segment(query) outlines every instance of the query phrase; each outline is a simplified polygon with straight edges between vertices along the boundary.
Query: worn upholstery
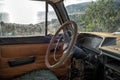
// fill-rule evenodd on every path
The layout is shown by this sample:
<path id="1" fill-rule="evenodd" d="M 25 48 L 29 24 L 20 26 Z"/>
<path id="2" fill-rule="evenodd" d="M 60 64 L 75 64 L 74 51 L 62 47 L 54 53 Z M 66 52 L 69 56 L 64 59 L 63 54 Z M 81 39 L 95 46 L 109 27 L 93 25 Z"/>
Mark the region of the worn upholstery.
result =
<path id="1" fill-rule="evenodd" d="M 59 80 L 57 78 L 51 71 L 47 70 L 36 70 L 38 71 L 33 71 L 25 74 L 17 78 L 13 79 L 14 80 Z"/>

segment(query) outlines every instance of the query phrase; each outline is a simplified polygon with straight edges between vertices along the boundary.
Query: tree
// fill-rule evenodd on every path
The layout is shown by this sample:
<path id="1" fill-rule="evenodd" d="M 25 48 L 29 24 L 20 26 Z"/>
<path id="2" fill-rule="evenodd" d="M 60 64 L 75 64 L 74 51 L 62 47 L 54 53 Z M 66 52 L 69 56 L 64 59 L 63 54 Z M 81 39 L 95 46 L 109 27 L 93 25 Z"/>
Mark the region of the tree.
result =
<path id="1" fill-rule="evenodd" d="M 108 32 L 112 32 L 116 31 L 119 27 L 118 25 L 120 24 L 119 21 L 120 21 L 119 17 L 120 19 L 120 8 L 116 10 L 115 11 L 114 5 L 112 0 L 97 0 L 97 2 L 91 2 L 89 6 L 88 7 L 85 12 L 85 16 L 82 22 L 84 24 L 86 31 L 97 31 Z"/>

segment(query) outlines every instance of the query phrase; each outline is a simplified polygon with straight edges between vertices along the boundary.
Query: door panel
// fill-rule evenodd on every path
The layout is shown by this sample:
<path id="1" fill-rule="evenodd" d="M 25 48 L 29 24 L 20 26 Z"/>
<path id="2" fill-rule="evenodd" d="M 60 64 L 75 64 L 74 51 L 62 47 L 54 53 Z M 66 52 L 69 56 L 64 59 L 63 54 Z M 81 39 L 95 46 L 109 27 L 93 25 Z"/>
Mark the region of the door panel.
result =
<path id="1" fill-rule="evenodd" d="M 23 74 L 27 72 L 39 69 L 47 69 L 46 65 L 45 64 L 45 56 L 48 45 L 48 43 L 37 43 L 37 45 L 34 41 L 32 44 L 32 41 L 33 40 L 31 37 L 30 39 L 32 39 L 31 42 L 31 43 L 26 43 L 22 44 L 24 43 L 14 44 L 16 43 L 12 41 L 12 43 L 9 42 L 9 44 L 1 44 L 0 47 L 0 78 L 10 78 L 18 76 Z M 68 64 L 65 65 L 53 71 L 57 76 L 59 76 L 64 75 L 67 71 Z M 9 61 L 10 63 L 10 61 L 17 62 L 17 61 L 21 63 L 20 64 L 16 66 L 12 66 L 11 68 Z M 60 57 L 62 52 L 62 47 L 61 48 L 56 54 L 57 54 L 57 57 Z M 51 60 L 50 61 L 51 64 L 55 63 L 55 61 L 53 59 L 53 54 L 51 53 L 52 55 L 50 55 Z M 34 61 L 29 63 L 29 62 L 31 58 L 28 57 L 30 57 L 33 56 L 35 57 L 35 60 Z M 22 64 L 24 60 L 28 61 L 28 63 Z M 62 46 L 63 46 L 63 43 L 60 43 L 59 46 Z M 20 39 L 23 41 L 24 41 L 24 39 Z M 54 44 L 53 47 L 55 46 Z M 29 39 L 29 38 L 26 38 L 28 39 Z M 20 40 L 19 42 L 21 42 Z"/>
<path id="2" fill-rule="evenodd" d="M 32 36 L 30 37 L 4 37 L 0 38 L 0 45 L 7 45 L 20 44 L 37 44 L 41 43 L 41 44 L 45 43 L 49 43 L 51 38 L 50 36 Z"/>

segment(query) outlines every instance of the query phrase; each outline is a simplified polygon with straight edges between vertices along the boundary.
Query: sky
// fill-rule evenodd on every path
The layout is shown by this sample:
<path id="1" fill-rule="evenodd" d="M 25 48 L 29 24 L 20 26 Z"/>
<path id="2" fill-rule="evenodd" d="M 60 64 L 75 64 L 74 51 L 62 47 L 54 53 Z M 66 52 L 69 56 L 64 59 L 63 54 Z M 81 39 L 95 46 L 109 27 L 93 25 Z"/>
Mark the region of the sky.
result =
<path id="1" fill-rule="evenodd" d="M 40 11 L 44 11 L 45 10 L 44 5 L 45 4 L 38 1 L 23 0 L 4 0 L 4 4 L 5 4 L 3 12 L 4 11 L 9 13 L 10 22 L 13 23 L 13 22 L 16 23 L 20 23 L 21 25 L 21 23 L 25 24 L 36 23 L 37 21 L 36 22 L 37 16 L 37 12 Z M 65 1 L 66 5 L 68 5 L 78 3 L 91 1 L 93 0 L 65 0 L 64 3 Z"/>
<path id="2" fill-rule="evenodd" d="M 72 4 L 85 2 L 94 1 L 96 0 L 65 0 L 65 1 L 67 5 Z"/>

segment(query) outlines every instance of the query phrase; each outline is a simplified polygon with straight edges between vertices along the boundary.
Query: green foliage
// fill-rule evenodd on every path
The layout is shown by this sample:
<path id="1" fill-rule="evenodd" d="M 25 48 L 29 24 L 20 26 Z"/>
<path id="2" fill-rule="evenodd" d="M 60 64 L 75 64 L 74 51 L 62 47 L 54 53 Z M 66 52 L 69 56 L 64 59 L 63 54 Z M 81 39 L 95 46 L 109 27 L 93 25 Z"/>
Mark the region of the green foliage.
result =
<path id="1" fill-rule="evenodd" d="M 91 2 L 89 6 L 88 7 L 85 12 L 85 16 L 83 20 L 82 21 L 83 25 L 84 24 L 86 32 L 87 31 L 97 31 L 108 32 L 112 32 L 116 31 L 119 27 L 120 15 L 120 8 L 116 10 L 114 7 L 113 2 L 112 0 L 99 0 L 96 2 Z"/>

